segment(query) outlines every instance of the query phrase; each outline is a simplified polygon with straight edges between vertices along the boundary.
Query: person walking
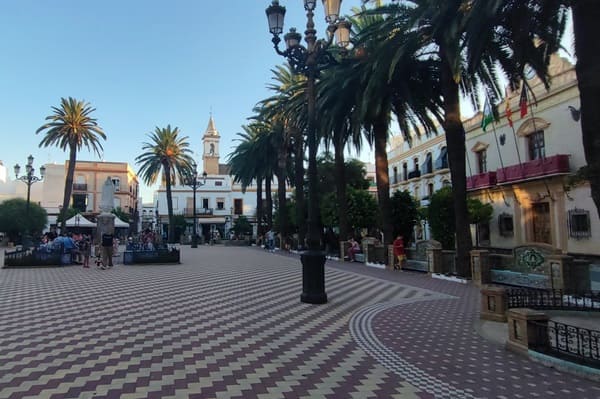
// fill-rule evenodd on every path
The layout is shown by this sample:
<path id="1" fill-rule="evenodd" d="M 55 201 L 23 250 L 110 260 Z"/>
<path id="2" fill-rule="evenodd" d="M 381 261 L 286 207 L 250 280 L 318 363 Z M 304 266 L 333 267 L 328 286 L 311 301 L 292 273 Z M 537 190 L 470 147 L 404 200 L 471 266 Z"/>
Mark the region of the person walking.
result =
<path id="1" fill-rule="evenodd" d="M 114 235 L 108 232 L 104 232 L 101 237 L 102 255 L 102 264 L 101 269 L 105 270 L 107 268 L 113 268 L 113 247 Z"/>
<path id="2" fill-rule="evenodd" d="M 399 234 L 395 240 L 394 239 L 393 245 L 393 249 L 395 260 L 398 262 L 394 262 L 394 270 L 401 270 L 403 266 L 406 259 L 406 255 L 405 254 L 403 236 Z"/>

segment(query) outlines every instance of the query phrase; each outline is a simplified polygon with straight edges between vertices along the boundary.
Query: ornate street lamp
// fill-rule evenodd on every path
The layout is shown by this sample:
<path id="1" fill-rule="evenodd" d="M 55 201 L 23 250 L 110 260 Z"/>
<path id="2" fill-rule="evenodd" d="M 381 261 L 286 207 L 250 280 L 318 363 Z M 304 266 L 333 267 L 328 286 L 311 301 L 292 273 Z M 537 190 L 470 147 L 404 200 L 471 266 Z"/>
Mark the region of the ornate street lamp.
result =
<path id="1" fill-rule="evenodd" d="M 46 170 L 45 166 L 40 167 L 40 176 L 35 176 L 35 169 L 33 166 L 34 157 L 30 154 L 27 159 L 26 170 L 26 174 L 19 177 L 21 169 L 20 165 L 17 163 L 14 167 L 15 178 L 23 182 L 27 185 L 26 215 L 28 225 L 26 231 L 26 238 L 28 241 L 29 227 L 29 220 L 30 198 L 31 187 L 34 183 L 44 180 Z"/>
<path id="2" fill-rule="evenodd" d="M 318 146 L 316 134 L 316 94 L 315 89 L 316 79 L 320 71 L 335 63 L 335 59 L 328 50 L 333 41 L 335 34 L 339 45 L 345 48 L 349 45 L 350 23 L 339 18 L 341 0 L 322 0 L 326 15 L 325 19 L 328 23 L 327 40 L 317 40 L 315 27 L 313 19 L 317 0 L 304 0 L 304 7 L 306 11 L 307 19 L 305 37 L 306 46 L 300 45 L 301 35 L 293 28 L 283 37 L 287 48 L 283 51 L 279 50 L 280 36 L 283 31 L 285 8 L 279 4 L 278 0 L 273 0 L 271 4 L 266 10 L 269 26 L 269 30 L 273 36 L 272 41 L 276 52 L 287 59 L 294 72 L 304 74 L 307 78 L 306 96 L 307 102 L 307 141 L 309 154 L 308 173 L 308 193 L 309 201 L 308 214 L 307 249 L 301 256 L 303 268 L 303 291 L 301 295 L 301 301 L 307 303 L 320 304 L 328 302 L 325 290 L 324 271 L 325 255 L 320 246 L 320 232 L 319 209 L 317 186 L 317 165 L 316 158 Z"/>
<path id="3" fill-rule="evenodd" d="M 184 184 L 191 187 L 193 191 L 193 232 L 191 248 L 198 248 L 197 235 L 197 230 L 196 226 L 197 222 L 196 215 L 196 190 L 200 187 L 206 184 L 207 173 L 205 171 L 202 174 L 203 179 L 201 183 L 198 179 L 197 163 L 193 163 L 192 166 L 193 171 L 190 176 L 189 175 Z"/>

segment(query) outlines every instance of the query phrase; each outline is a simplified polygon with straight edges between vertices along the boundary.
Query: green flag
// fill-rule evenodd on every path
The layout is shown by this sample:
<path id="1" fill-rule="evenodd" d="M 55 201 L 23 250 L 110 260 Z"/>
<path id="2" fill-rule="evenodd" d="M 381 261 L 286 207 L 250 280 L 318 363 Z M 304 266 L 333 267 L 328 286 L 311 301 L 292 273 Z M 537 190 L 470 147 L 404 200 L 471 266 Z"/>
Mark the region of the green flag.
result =
<path id="1" fill-rule="evenodd" d="M 486 98 L 486 100 L 484 106 L 483 114 L 481 123 L 481 127 L 484 132 L 485 132 L 488 125 L 494 121 L 494 116 L 492 107 L 489 101 L 489 98 Z"/>

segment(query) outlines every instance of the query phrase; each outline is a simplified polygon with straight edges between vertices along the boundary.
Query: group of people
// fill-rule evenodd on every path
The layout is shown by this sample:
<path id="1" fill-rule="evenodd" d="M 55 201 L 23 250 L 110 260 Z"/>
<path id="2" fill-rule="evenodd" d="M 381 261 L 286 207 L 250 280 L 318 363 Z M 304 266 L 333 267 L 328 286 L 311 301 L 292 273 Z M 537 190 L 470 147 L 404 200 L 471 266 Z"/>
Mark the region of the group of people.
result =
<path id="1" fill-rule="evenodd" d="M 394 265 L 394 269 L 397 270 L 402 269 L 403 265 L 406 260 L 406 256 L 404 246 L 404 240 L 402 235 L 398 235 L 393 243 Z M 354 262 L 356 259 L 356 254 L 361 253 L 361 249 L 360 245 L 354 238 L 350 238 L 349 243 L 348 253 L 348 257 L 350 262 Z"/>
<path id="2" fill-rule="evenodd" d="M 64 264 L 74 263 L 83 265 L 84 268 L 90 268 L 90 258 L 92 254 L 93 240 L 91 235 L 82 233 L 66 233 L 60 236 L 54 232 L 47 232 L 42 237 L 39 249 L 48 251 L 61 250 L 63 255 L 65 255 Z M 96 251 L 98 267 L 105 269 L 113 266 L 113 262 L 114 246 L 116 242 L 114 235 L 111 233 L 104 233 L 101 237 L 101 244 L 99 253 Z"/>

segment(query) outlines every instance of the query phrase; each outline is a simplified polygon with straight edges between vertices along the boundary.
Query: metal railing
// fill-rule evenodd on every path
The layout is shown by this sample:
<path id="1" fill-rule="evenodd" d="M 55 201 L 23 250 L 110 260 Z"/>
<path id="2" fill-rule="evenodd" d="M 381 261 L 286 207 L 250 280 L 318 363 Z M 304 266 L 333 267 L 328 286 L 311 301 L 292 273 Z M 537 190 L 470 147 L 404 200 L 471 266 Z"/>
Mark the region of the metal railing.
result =
<path id="1" fill-rule="evenodd" d="M 517 288 L 507 289 L 507 308 L 524 308 L 565 310 L 588 311 L 600 311 L 600 292 L 588 291 L 590 292 L 569 293 L 562 290 L 552 289 L 546 290 Z"/>
<path id="2" fill-rule="evenodd" d="M 532 322 L 535 327 L 537 337 L 530 343 L 530 347 L 535 351 L 574 362 L 587 365 L 596 368 L 600 368 L 600 331 L 575 326 L 553 321 L 548 321 L 548 323 Z"/>

